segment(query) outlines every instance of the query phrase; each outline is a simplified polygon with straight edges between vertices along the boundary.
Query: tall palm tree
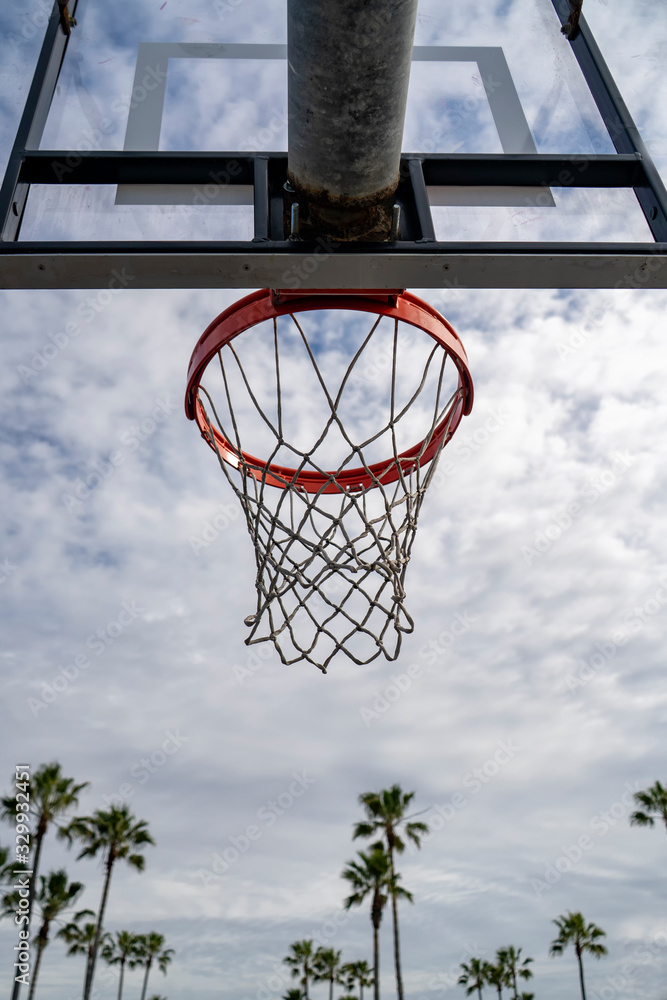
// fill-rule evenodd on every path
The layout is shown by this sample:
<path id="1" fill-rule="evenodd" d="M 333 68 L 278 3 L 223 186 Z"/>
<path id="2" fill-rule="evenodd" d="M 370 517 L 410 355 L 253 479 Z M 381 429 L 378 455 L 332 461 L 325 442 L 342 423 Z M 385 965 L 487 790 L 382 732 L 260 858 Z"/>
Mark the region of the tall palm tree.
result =
<path id="1" fill-rule="evenodd" d="M 148 978 L 154 960 L 163 974 L 167 975 L 167 966 L 172 960 L 174 950 L 170 948 L 164 948 L 165 941 L 164 936 L 156 932 L 150 932 L 149 934 L 137 936 L 135 940 L 135 953 L 132 961 L 134 965 L 145 966 L 146 970 L 142 989 L 141 1000 L 145 1000 Z"/>
<path id="2" fill-rule="evenodd" d="M 333 949 L 326 949 L 321 947 L 316 951 L 314 962 L 314 982 L 329 981 L 329 1000 L 333 1000 L 333 993 L 334 983 L 339 984 L 343 982 L 343 976 L 341 973 L 341 961 L 340 963 L 341 952 Z"/>
<path id="3" fill-rule="evenodd" d="M 28 916 L 31 921 L 35 891 L 37 886 L 43 841 L 50 824 L 70 809 L 77 806 L 79 793 L 88 786 L 88 782 L 76 784 L 73 778 L 64 777 L 59 763 L 54 761 L 40 766 L 30 777 L 29 786 L 29 809 L 23 815 L 30 820 L 32 849 L 31 866 L 32 875 L 29 886 L 28 907 Z M 17 794 L 11 794 L 0 799 L 0 817 L 13 823 L 21 812 Z M 21 983 L 14 980 L 12 1000 L 18 1000 Z"/>
<path id="4" fill-rule="evenodd" d="M 568 911 L 567 915 L 561 916 L 553 921 L 559 929 L 559 936 L 550 944 L 550 956 L 562 955 L 566 946 L 571 943 L 574 947 L 579 967 L 579 976 L 582 1000 L 586 1000 L 582 957 L 585 952 L 590 953 L 598 959 L 607 953 L 606 947 L 600 943 L 600 939 L 606 936 L 605 932 L 593 923 L 586 924 L 582 914 Z"/>
<path id="5" fill-rule="evenodd" d="M 372 972 L 366 960 L 358 960 L 353 962 L 347 963 L 341 967 L 341 971 L 345 977 L 345 985 L 347 990 L 352 990 L 357 982 L 359 983 L 359 1000 L 363 1000 L 363 991 L 364 987 L 371 987 L 374 983 L 374 978 Z"/>
<path id="6" fill-rule="evenodd" d="M 462 973 L 457 981 L 458 985 L 462 985 L 467 986 L 466 992 L 466 996 L 470 996 L 476 991 L 478 992 L 479 1000 L 482 1000 L 482 989 L 487 983 L 485 966 L 487 965 L 481 958 L 471 957 L 469 963 L 461 963 Z"/>
<path id="7" fill-rule="evenodd" d="M 74 914 L 73 919 L 58 931 L 56 936 L 64 940 L 68 946 L 67 955 L 83 954 L 87 955 L 86 967 L 87 971 L 96 935 L 96 924 L 94 920 L 86 922 L 82 925 L 81 921 L 88 917 L 95 917 L 94 910 L 84 909 Z"/>
<path id="8" fill-rule="evenodd" d="M 513 1000 L 519 1000 L 517 984 L 517 976 L 525 980 L 529 980 L 533 975 L 532 971 L 528 966 L 533 962 L 533 958 L 527 958 L 522 961 L 521 956 L 522 948 L 516 949 L 512 946 L 499 949 L 497 953 L 497 958 L 499 963 L 506 971 L 507 985 L 513 989 Z"/>
<path id="9" fill-rule="evenodd" d="M 145 859 L 138 851 L 155 842 L 148 832 L 146 822 L 136 820 L 127 805 L 111 807 L 108 811 L 98 810 L 90 817 L 75 817 L 66 828 L 59 832 L 71 843 L 77 839 L 85 845 L 77 858 L 94 857 L 101 852 L 104 858 L 105 876 L 96 929 L 96 936 L 88 968 L 83 1000 L 89 1000 L 94 978 L 96 962 L 102 936 L 103 924 L 112 872 L 117 860 L 123 859 L 138 871 L 144 871 Z"/>
<path id="10" fill-rule="evenodd" d="M 45 876 L 39 876 L 40 885 L 34 896 L 34 900 L 41 913 L 41 922 L 39 931 L 36 937 L 36 950 L 34 966 L 31 971 L 29 995 L 28 1000 L 32 1000 L 36 987 L 43 953 L 49 941 L 49 933 L 51 925 L 56 918 L 74 904 L 84 888 L 83 884 L 78 882 L 68 883 L 68 878 L 64 868 Z M 15 913 L 19 898 L 18 890 L 4 898 L 3 907 L 13 907 Z"/>
<path id="11" fill-rule="evenodd" d="M 110 935 L 105 935 L 106 941 L 104 939 L 101 948 L 101 954 L 105 962 L 109 965 L 120 964 L 118 996 L 116 1000 L 122 1000 L 124 973 L 126 963 L 132 968 L 139 963 L 139 955 L 138 948 L 140 937 L 128 931 L 117 931 L 115 939 Z"/>
<path id="12" fill-rule="evenodd" d="M 405 815 L 415 793 L 404 793 L 399 785 L 395 785 L 378 793 L 372 792 L 359 795 L 359 801 L 366 811 L 366 820 L 355 824 L 353 838 L 371 838 L 379 833 L 386 841 L 391 878 L 395 876 L 395 853 L 402 853 L 406 847 L 399 830 L 419 848 L 420 838 L 428 832 L 428 827 L 425 823 L 412 821 L 411 817 Z M 404 1000 L 400 958 L 397 897 L 391 892 L 394 942 L 394 955 L 398 1000 Z"/>
<path id="13" fill-rule="evenodd" d="M 376 844 L 368 854 L 358 852 L 359 861 L 350 861 L 342 873 L 342 877 L 349 881 L 353 892 L 345 901 L 345 909 L 361 904 L 371 894 L 371 909 L 370 916 L 373 928 L 374 994 L 375 1000 L 379 1000 L 379 931 L 383 910 L 389 896 L 403 897 L 412 902 L 412 894 L 398 885 L 399 875 L 391 873 L 389 856 L 381 844 Z"/>
<path id="14" fill-rule="evenodd" d="M 631 825 L 646 826 L 654 826 L 656 817 L 662 820 L 667 829 L 667 789 L 657 780 L 654 785 L 645 790 L 634 794 L 635 803 L 642 808 L 631 814 L 630 819 Z"/>
<path id="15" fill-rule="evenodd" d="M 299 981 L 302 988 L 302 995 L 305 1000 L 309 1000 L 308 993 L 310 977 L 314 975 L 314 967 L 315 953 L 312 939 L 306 939 L 292 943 L 291 952 L 282 961 L 291 968 L 291 973 L 293 978 L 301 977 Z"/>

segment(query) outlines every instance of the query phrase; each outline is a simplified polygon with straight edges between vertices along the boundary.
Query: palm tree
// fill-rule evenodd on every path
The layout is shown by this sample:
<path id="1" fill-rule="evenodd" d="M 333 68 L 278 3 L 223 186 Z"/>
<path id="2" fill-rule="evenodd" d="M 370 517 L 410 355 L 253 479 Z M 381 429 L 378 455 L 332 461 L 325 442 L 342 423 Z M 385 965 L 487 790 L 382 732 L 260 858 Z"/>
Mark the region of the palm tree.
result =
<path id="1" fill-rule="evenodd" d="M 529 964 L 533 962 L 533 958 L 527 958 L 521 961 L 521 956 L 522 948 L 515 949 L 512 945 L 498 950 L 497 955 L 498 964 L 506 970 L 506 985 L 513 989 L 514 1000 L 519 1000 L 517 984 L 517 976 L 528 981 L 533 975 L 532 970 L 528 969 Z"/>
<path id="2" fill-rule="evenodd" d="M 115 940 L 111 935 L 105 935 L 106 941 L 103 940 L 101 951 L 102 958 L 110 965 L 120 964 L 118 1000 L 121 1000 L 122 996 L 125 964 L 128 963 L 130 968 L 134 968 L 139 962 L 138 945 L 140 940 L 139 936 L 124 930 L 117 931 Z"/>
<path id="3" fill-rule="evenodd" d="M 339 984 L 343 982 L 343 977 L 341 973 L 341 965 L 340 961 L 341 951 L 336 951 L 332 949 L 318 948 L 314 960 L 314 973 L 313 982 L 318 982 L 329 981 L 329 1000 L 333 1000 L 333 994 L 334 982 Z"/>
<path id="4" fill-rule="evenodd" d="M 283 1000 L 302 1000 L 303 996 L 302 990 L 298 988 L 289 989 L 283 997 Z"/>
<path id="5" fill-rule="evenodd" d="M 578 961 L 580 984 L 582 1000 L 586 1000 L 582 956 L 586 951 L 598 959 L 607 953 L 607 949 L 603 944 L 599 943 L 599 939 L 605 937 L 606 933 L 592 922 L 586 925 L 582 914 L 569 911 L 566 916 L 561 916 L 553 921 L 559 929 L 559 936 L 550 944 L 550 956 L 562 955 L 565 948 L 568 944 L 573 944 Z"/>
<path id="6" fill-rule="evenodd" d="M 86 917 L 95 917 L 94 911 L 87 909 L 76 912 L 72 920 L 58 931 L 56 936 L 64 940 L 68 946 L 67 955 L 87 954 L 86 970 L 91 956 L 96 934 L 96 924 L 94 920 L 87 922 L 81 927 L 81 921 Z"/>
<path id="7" fill-rule="evenodd" d="M 461 964 L 462 973 L 457 981 L 458 985 L 462 985 L 467 986 L 466 992 L 466 996 L 470 996 L 477 990 L 480 1000 L 482 1000 L 482 987 L 487 984 L 485 967 L 487 963 L 476 957 L 471 957 L 470 962 Z"/>
<path id="8" fill-rule="evenodd" d="M 0 847 L 0 884 L 8 889 L 0 897 L 0 918 L 8 916 L 13 922 L 16 918 L 19 899 L 16 889 L 20 886 L 24 887 L 24 882 L 17 882 L 21 875 L 29 870 L 28 863 L 9 860 L 11 853 L 10 849 Z M 17 976 L 23 973 L 14 965 L 13 974 L 13 991 L 17 994 L 21 984 Z M 21 945 L 25 946 L 26 938 L 19 935 L 19 946 L 17 954 L 21 949 Z M 25 936 L 27 932 L 22 923 L 20 929 Z"/>
<path id="9" fill-rule="evenodd" d="M 372 972 L 366 960 L 358 960 L 358 961 L 347 963 L 341 967 L 341 971 L 345 977 L 345 985 L 347 990 L 352 990 L 357 981 L 359 984 L 359 1000 L 363 1000 L 363 991 L 364 987 L 371 987 L 374 983 L 374 979 Z"/>
<path id="10" fill-rule="evenodd" d="M 342 873 L 342 877 L 349 881 L 354 892 L 345 900 L 345 909 L 361 904 L 369 894 L 372 894 L 371 909 L 370 915 L 373 928 L 374 990 L 375 1000 L 379 1000 L 379 930 L 383 910 L 389 896 L 406 898 L 412 902 L 412 894 L 398 885 L 399 875 L 391 875 L 389 856 L 381 844 L 375 844 L 368 854 L 357 852 L 361 861 L 350 861 Z"/>
<path id="11" fill-rule="evenodd" d="M 504 963 L 502 949 L 497 952 L 496 959 L 496 965 L 485 961 L 484 966 L 485 983 L 496 988 L 499 1000 L 502 1000 L 502 991 L 503 987 L 510 987 L 511 983 L 508 977 L 508 971 Z"/>
<path id="12" fill-rule="evenodd" d="M 29 886 L 28 907 L 28 916 L 31 921 L 33 904 L 38 878 L 43 841 L 50 823 L 78 804 L 78 797 L 81 791 L 88 786 L 88 782 L 75 784 L 74 779 L 64 777 L 59 762 L 51 762 L 42 765 L 31 775 L 29 784 L 30 792 L 28 811 L 22 813 L 26 820 L 30 819 L 32 852 L 31 877 Z M 16 822 L 17 815 L 21 815 L 20 803 L 15 793 L 0 799 L 0 817 L 12 823 Z M 21 983 L 14 980 L 12 1000 L 18 1000 Z M 12 784 L 16 779 L 12 776 Z"/>
<path id="13" fill-rule="evenodd" d="M 660 817 L 667 828 L 667 789 L 657 780 L 654 785 L 645 790 L 634 794 L 635 803 L 643 808 L 632 813 L 630 817 L 630 825 L 647 826 L 655 826 L 654 816 Z"/>
<path id="14" fill-rule="evenodd" d="M 85 887 L 79 882 L 68 883 L 68 878 L 64 868 L 40 877 L 40 886 L 34 897 L 41 914 L 41 923 L 39 931 L 36 937 L 36 951 L 34 967 L 32 970 L 28 1000 L 32 1000 L 36 988 L 42 956 L 49 940 L 49 931 L 52 923 L 59 915 L 72 906 Z M 17 905 L 19 897 L 17 891 L 6 897 L 2 904 L 6 906 Z"/>
<path id="15" fill-rule="evenodd" d="M 291 968 L 291 974 L 294 979 L 300 976 L 300 983 L 304 1000 L 309 1000 L 308 994 L 309 980 L 314 974 L 315 953 L 312 939 L 306 939 L 292 943 L 291 952 L 282 961 Z"/>
<path id="16" fill-rule="evenodd" d="M 172 960 L 174 950 L 170 948 L 164 948 L 165 941 L 164 936 L 156 932 L 150 932 L 149 934 L 136 936 L 135 940 L 134 955 L 130 963 L 134 965 L 145 966 L 146 969 L 141 996 L 141 1000 L 145 1000 L 148 978 L 153 962 L 156 961 L 159 969 L 165 976 L 167 972 L 167 966 Z"/>
<path id="17" fill-rule="evenodd" d="M 404 852 L 405 844 L 399 832 L 399 827 L 403 826 L 403 832 L 419 849 L 421 836 L 428 833 L 428 826 L 422 822 L 412 822 L 411 817 L 404 815 L 415 793 L 404 793 L 399 785 L 395 784 L 389 789 L 376 793 L 372 792 L 359 795 L 359 801 L 366 811 L 366 820 L 358 823 L 354 827 L 353 838 L 370 838 L 379 833 L 386 839 L 390 874 L 393 880 L 395 873 L 394 854 Z M 398 1000 L 404 1000 L 400 958 L 397 900 L 395 894 L 391 893 L 392 899 L 392 907 L 394 942 L 394 954 Z"/>
<path id="18" fill-rule="evenodd" d="M 59 833 L 71 843 L 76 839 L 86 844 L 77 859 L 85 857 L 94 857 L 100 852 L 104 855 L 105 878 L 97 922 L 96 935 L 86 977 L 83 1000 L 90 1000 L 96 962 L 101 942 L 103 923 L 111 878 L 115 862 L 123 858 L 138 871 L 144 871 L 145 859 L 137 850 L 155 842 L 148 832 L 146 822 L 136 820 L 126 804 L 120 807 L 112 806 L 108 811 L 98 810 L 90 817 L 75 817 L 67 827 Z"/>

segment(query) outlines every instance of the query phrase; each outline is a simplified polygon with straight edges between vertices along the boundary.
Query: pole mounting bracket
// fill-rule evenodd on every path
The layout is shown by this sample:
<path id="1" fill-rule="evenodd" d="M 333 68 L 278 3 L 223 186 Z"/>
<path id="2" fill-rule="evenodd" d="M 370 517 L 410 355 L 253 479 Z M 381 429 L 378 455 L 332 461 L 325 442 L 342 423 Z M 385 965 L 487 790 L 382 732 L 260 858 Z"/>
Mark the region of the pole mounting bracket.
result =
<path id="1" fill-rule="evenodd" d="M 583 4 L 583 0 L 569 0 L 570 10 L 569 20 L 562 26 L 561 31 L 570 41 L 574 40 L 577 36 L 579 32 L 579 22 L 581 15 Z"/>
<path id="2" fill-rule="evenodd" d="M 71 16 L 68 7 L 69 0 L 58 0 L 58 5 L 60 12 L 60 22 L 65 34 L 69 36 L 71 33 L 71 28 L 76 26 L 77 23 L 75 18 Z"/>

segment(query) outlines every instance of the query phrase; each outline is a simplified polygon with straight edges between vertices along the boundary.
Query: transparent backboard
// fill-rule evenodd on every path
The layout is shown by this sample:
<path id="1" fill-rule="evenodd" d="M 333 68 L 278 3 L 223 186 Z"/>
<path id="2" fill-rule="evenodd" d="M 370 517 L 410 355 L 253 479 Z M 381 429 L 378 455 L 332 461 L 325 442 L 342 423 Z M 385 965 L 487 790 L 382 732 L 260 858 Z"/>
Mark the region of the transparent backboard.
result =
<path id="1" fill-rule="evenodd" d="M 275 0 L 171 0 L 161 3 L 136 2 L 125 15 L 105 0 L 79 0 L 77 17 L 42 140 L 42 148 L 79 150 L 81 156 L 96 150 L 229 151 L 286 151 L 287 139 L 286 4 Z M 458 5 L 422 0 L 419 9 L 403 145 L 404 151 L 414 153 L 527 153 L 584 154 L 615 152 L 550 0 L 517 0 L 499 5 L 480 0 Z M 211 184 L 204 186 L 32 185 L 21 229 L 21 240 L 250 240 L 253 234 L 252 187 Z M 631 189 L 587 189 L 565 186 L 561 188 L 473 187 L 428 188 L 437 239 L 475 241 L 651 241 L 651 233 Z M 634 0 L 623 5 L 623 22 L 637 42 L 631 58 L 621 56 L 618 11 L 600 0 L 589 0 L 591 18 L 603 50 L 608 37 L 620 86 L 628 79 L 627 98 L 646 132 L 659 165 L 667 165 L 659 56 L 667 50 L 667 14 L 663 5 Z"/>

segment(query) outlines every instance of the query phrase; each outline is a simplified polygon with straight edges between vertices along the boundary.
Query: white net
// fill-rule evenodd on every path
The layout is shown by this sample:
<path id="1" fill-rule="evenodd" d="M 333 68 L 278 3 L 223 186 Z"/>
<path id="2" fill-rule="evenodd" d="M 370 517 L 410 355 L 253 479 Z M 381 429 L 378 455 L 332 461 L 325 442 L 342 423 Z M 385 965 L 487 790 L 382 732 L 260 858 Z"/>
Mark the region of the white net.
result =
<path id="1" fill-rule="evenodd" d="M 395 318 L 372 316 L 352 311 L 325 309 L 281 316 L 262 322 L 219 349 L 207 367 L 198 392 L 207 439 L 217 453 L 222 469 L 243 508 L 256 556 L 256 611 L 246 619 L 249 643 L 272 641 L 284 664 L 306 660 L 325 672 L 334 655 L 342 651 L 357 664 L 366 664 L 382 654 L 390 661 L 398 658 L 403 634 L 413 631 L 413 622 L 405 606 L 404 581 L 422 503 L 441 450 L 460 417 L 462 390 L 457 370 L 444 347 L 426 333 Z"/>

